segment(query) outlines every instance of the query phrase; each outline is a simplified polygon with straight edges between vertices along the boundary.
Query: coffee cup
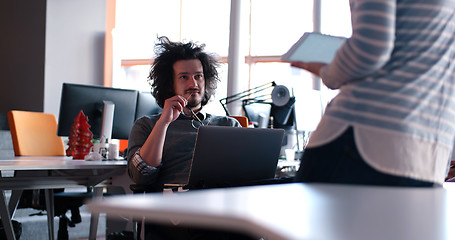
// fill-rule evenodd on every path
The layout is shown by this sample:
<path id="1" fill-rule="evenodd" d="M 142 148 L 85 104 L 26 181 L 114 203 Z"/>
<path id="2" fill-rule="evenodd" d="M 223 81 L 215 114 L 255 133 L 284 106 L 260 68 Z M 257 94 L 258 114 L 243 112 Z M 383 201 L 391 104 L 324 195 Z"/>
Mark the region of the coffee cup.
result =
<path id="1" fill-rule="evenodd" d="M 110 159 L 114 160 L 119 159 L 119 145 L 117 144 L 111 144 L 113 143 L 109 144 L 108 155 L 108 159 Z"/>
<path id="2" fill-rule="evenodd" d="M 107 143 L 94 143 L 91 149 L 91 152 L 98 153 L 102 156 L 103 159 L 108 159 L 109 157 L 109 144 Z"/>

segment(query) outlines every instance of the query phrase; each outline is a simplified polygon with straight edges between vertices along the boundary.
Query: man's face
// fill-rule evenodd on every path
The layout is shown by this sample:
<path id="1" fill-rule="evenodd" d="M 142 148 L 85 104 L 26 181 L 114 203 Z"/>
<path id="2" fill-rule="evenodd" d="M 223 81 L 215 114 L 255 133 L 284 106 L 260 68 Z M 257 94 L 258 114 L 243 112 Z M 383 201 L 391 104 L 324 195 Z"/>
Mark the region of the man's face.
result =
<path id="1" fill-rule="evenodd" d="M 197 109 L 201 108 L 201 102 L 204 95 L 205 89 L 205 79 L 203 73 L 203 68 L 201 63 L 199 59 L 193 59 L 189 60 L 181 60 L 177 61 L 173 64 L 174 76 L 174 90 L 176 95 L 180 95 L 187 99 L 188 99 L 188 105 L 193 109 Z"/>

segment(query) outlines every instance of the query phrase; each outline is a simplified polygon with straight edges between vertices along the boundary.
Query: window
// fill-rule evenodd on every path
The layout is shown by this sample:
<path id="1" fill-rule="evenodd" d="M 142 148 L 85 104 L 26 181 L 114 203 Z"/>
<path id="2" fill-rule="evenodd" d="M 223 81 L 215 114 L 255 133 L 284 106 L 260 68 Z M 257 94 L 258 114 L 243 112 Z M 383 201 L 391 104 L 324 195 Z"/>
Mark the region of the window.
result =
<path id="1" fill-rule="evenodd" d="M 153 57 L 153 47 L 157 36 L 168 36 L 172 41 L 190 40 L 206 44 L 206 50 L 215 53 L 225 60 L 219 70 L 222 80 L 218 87 L 217 94 L 213 100 L 206 106 L 207 111 L 215 114 L 224 115 L 224 111 L 218 100 L 225 97 L 227 93 L 227 57 L 229 48 L 230 0 L 169 0 L 165 1 L 153 0 L 117 0 L 116 21 L 116 27 L 113 33 L 114 45 L 114 69 L 112 86 L 123 88 L 132 88 L 145 91 L 151 90 L 146 80 L 150 66 L 150 61 Z M 336 92 L 330 91 L 324 88 L 319 92 L 312 89 L 313 84 L 312 75 L 304 71 L 292 68 L 286 63 L 280 63 L 280 56 L 288 50 L 300 37 L 305 32 L 313 30 L 313 1 L 289 0 L 278 1 L 274 0 L 252 0 L 242 1 L 241 32 L 241 54 L 245 56 L 245 70 L 240 73 L 241 79 L 247 81 L 250 88 L 274 81 L 278 84 L 287 86 L 296 96 L 298 123 L 300 129 L 313 130 L 319 120 L 325 104 Z M 342 36 L 350 36 L 350 18 L 348 1 L 330 0 L 322 0 L 321 31 L 326 34 Z"/>

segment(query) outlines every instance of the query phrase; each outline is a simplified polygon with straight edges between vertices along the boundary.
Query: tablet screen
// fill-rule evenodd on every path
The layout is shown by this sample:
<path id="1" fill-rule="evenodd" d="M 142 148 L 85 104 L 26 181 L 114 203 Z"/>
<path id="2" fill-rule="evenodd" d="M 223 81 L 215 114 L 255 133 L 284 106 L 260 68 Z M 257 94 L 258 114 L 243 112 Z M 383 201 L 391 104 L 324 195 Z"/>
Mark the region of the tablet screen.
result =
<path id="1" fill-rule="evenodd" d="M 306 32 L 288 51 L 288 52 L 283 55 L 281 59 L 284 61 L 292 61 L 313 62 L 317 62 L 330 63 L 333 59 L 337 51 L 345 41 L 347 39 L 343 37 L 338 37 L 316 33 L 312 33 Z"/>

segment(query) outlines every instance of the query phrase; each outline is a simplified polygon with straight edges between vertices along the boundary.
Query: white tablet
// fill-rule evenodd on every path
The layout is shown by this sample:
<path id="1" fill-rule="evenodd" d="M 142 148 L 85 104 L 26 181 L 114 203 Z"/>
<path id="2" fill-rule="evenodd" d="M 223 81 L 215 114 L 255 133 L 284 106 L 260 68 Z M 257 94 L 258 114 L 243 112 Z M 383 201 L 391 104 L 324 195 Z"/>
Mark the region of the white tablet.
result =
<path id="1" fill-rule="evenodd" d="M 317 62 L 330 63 L 333 59 L 337 51 L 341 46 L 345 42 L 346 38 L 310 32 L 306 32 L 281 58 L 284 61 L 292 61 L 313 62 Z"/>

